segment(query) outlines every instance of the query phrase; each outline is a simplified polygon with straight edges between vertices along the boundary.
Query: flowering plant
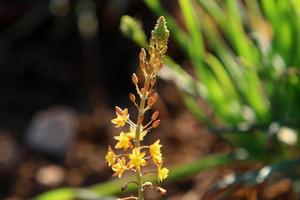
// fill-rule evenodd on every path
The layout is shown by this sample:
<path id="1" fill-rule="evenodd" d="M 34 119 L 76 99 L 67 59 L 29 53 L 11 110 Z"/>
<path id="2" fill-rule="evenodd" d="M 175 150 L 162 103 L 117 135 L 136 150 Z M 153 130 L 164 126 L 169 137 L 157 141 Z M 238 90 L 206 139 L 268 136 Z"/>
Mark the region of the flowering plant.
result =
<path id="1" fill-rule="evenodd" d="M 167 178 L 169 170 L 163 166 L 163 159 L 161 151 L 162 146 L 159 139 L 149 146 L 141 145 L 141 143 L 150 130 L 157 127 L 160 123 L 158 110 L 153 113 L 149 122 L 145 123 L 144 117 L 146 112 L 150 110 L 158 99 L 158 95 L 155 91 L 156 79 L 158 71 L 163 67 L 163 61 L 162 59 L 166 52 L 169 34 L 164 17 L 160 17 L 154 29 L 151 33 L 148 55 L 143 47 L 139 55 L 141 73 L 141 77 L 138 77 L 134 72 L 132 75 L 132 81 L 135 86 L 136 92 L 139 98 L 139 102 L 134 94 L 130 93 L 129 97 L 137 109 L 138 115 L 136 122 L 133 122 L 129 117 L 128 108 L 122 109 L 117 106 L 115 107 L 116 117 L 110 121 L 118 128 L 123 127 L 127 124 L 130 126 L 127 132 L 121 131 L 119 136 L 115 136 L 116 144 L 115 149 L 123 152 L 119 154 L 117 154 L 110 145 L 106 156 L 106 161 L 115 173 L 112 175 L 121 178 L 124 172 L 130 170 L 136 172 L 136 181 L 130 181 L 137 184 L 138 188 L 138 197 L 131 197 L 123 198 L 123 200 L 135 199 L 140 200 L 144 199 L 143 191 L 146 188 L 158 189 L 159 192 L 163 193 L 167 192 L 162 188 L 153 186 L 152 182 L 145 182 L 143 179 L 143 175 L 148 172 L 143 172 L 143 167 L 148 166 L 151 161 L 156 168 L 158 182 L 160 182 Z"/>

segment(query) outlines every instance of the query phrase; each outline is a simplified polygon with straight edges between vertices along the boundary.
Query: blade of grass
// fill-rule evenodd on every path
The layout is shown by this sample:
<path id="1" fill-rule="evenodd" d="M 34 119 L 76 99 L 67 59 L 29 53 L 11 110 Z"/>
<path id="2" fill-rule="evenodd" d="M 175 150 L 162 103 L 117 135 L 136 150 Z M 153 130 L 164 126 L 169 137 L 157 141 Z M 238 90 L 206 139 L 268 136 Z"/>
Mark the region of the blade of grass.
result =
<path id="1" fill-rule="evenodd" d="M 204 55 L 204 47 L 202 37 L 201 30 L 198 18 L 196 13 L 195 6 L 196 6 L 194 1 L 179 0 L 179 4 L 181 8 L 185 22 L 188 32 L 189 37 L 190 35 L 190 39 L 188 42 L 187 40 L 188 44 L 189 53 L 190 57 L 197 62 L 196 64 L 200 66 L 202 65 L 202 59 Z"/>
<path id="2" fill-rule="evenodd" d="M 238 96 L 236 92 L 235 87 L 232 82 L 228 75 L 228 74 L 221 62 L 215 56 L 211 54 L 207 54 L 205 60 L 206 62 L 210 67 L 214 73 L 219 83 L 222 84 L 223 88 L 224 88 L 224 92 L 228 98 L 232 98 L 234 99 L 238 98 Z"/>
<path id="3" fill-rule="evenodd" d="M 300 1 L 296 0 L 291 0 L 292 4 L 292 6 L 294 9 L 295 14 L 296 18 L 297 19 L 291 19 L 293 23 L 293 27 L 297 30 L 295 30 L 295 35 L 298 37 L 294 39 L 298 42 L 295 42 L 295 47 L 296 49 L 292 52 L 295 52 L 295 61 L 294 66 L 300 66 L 300 28 L 299 24 L 300 18 Z"/>
<path id="4" fill-rule="evenodd" d="M 217 22 L 219 24 L 224 24 L 226 21 L 226 17 L 224 12 L 220 6 L 218 5 L 216 1 L 199 0 L 197 0 L 213 17 Z"/>
<path id="5" fill-rule="evenodd" d="M 148 44 L 146 35 L 142 28 L 142 24 L 136 19 L 127 15 L 121 16 L 120 29 L 125 36 L 129 37 L 140 46 L 147 46 L 147 44 Z"/>
<path id="6" fill-rule="evenodd" d="M 244 31 L 240 12 L 244 11 L 239 11 L 242 7 L 239 3 L 239 1 L 235 1 L 229 0 L 225 2 L 226 9 L 222 9 L 215 1 L 197 0 L 216 21 L 219 26 L 230 40 L 229 41 L 234 47 L 239 56 L 242 56 L 248 60 L 248 62 L 252 62 L 256 64 L 258 63 L 258 53 L 255 48 L 252 42 L 248 38 Z"/>
<path id="7" fill-rule="evenodd" d="M 276 26 L 277 22 L 278 22 L 277 17 L 276 4 L 275 6 L 276 2 L 275 1 L 265 0 L 261 0 L 261 5 L 263 9 L 264 13 L 274 26 Z"/>
<path id="8" fill-rule="evenodd" d="M 252 68 L 244 69 L 248 72 L 245 73 L 245 82 L 247 82 L 248 88 L 248 89 L 243 91 L 243 94 L 246 99 L 247 103 L 252 107 L 256 114 L 257 119 L 259 123 L 266 123 L 270 120 L 269 111 L 269 101 L 266 95 L 263 90 L 262 86 L 262 82 L 260 80 L 256 70 Z"/>
<path id="9" fill-rule="evenodd" d="M 231 42 L 234 46 L 239 56 L 241 56 L 249 62 L 250 62 L 256 65 L 259 63 L 258 60 L 258 53 L 252 42 L 249 39 L 246 34 L 244 30 L 242 19 L 240 13 L 243 12 L 244 7 L 240 5 L 240 1 L 236 1 L 228 0 L 226 1 L 227 9 L 227 18 L 228 20 L 226 24 L 221 25 L 224 30 L 226 30 L 227 35 Z"/>
<path id="10" fill-rule="evenodd" d="M 184 93 L 181 94 L 181 95 L 183 99 L 185 105 L 198 120 L 208 125 L 211 125 L 211 121 L 210 121 L 202 110 L 199 106 L 195 98 L 191 96 Z"/>
<path id="11" fill-rule="evenodd" d="M 228 72 L 231 79 L 240 90 L 242 90 L 247 87 L 246 86 L 242 80 L 244 80 L 244 76 L 242 71 L 236 60 L 236 59 L 228 46 L 224 40 L 223 36 L 222 36 L 212 19 L 208 17 L 206 13 L 202 15 L 201 14 L 203 32 L 208 39 L 207 40 L 212 49 L 216 50 L 215 51 L 214 53 L 218 56 L 224 65 L 225 68 Z"/>
<path id="12" fill-rule="evenodd" d="M 219 102 L 224 101 L 225 97 L 224 91 L 221 89 L 220 85 L 217 81 L 215 76 L 208 69 L 204 64 L 203 60 L 205 52 L 202 37 L 201 29 L 196 11 L 197 6 L 194 1 L 179 0 L 179 3 L 187 29 L 190 40 L 186 42 L 188 42 L 189 55 L 199 78 L 207 87 L 209 96 L 208 97 L 216 112 L 220 114 L 221 118 L 226 119 L 226 115 L 228 109 L 226 109 L 227 105 Z"/>
<path id="13" fill-rule="evenodd" d="M 164 58 L 165 68 L 163 68 L 159 74 L 159 76 L 166 80 L 169 80 L 175 83 L 178 88 L 179 88 L 186 93 L 192 96 L 196 97 L 205 98 L 205 100 L 208 96 L 208 92 L 207 89 L 203 84 L 196 80 L 184 70 L 174 61 L 169 57 L 167 56 Z"/>

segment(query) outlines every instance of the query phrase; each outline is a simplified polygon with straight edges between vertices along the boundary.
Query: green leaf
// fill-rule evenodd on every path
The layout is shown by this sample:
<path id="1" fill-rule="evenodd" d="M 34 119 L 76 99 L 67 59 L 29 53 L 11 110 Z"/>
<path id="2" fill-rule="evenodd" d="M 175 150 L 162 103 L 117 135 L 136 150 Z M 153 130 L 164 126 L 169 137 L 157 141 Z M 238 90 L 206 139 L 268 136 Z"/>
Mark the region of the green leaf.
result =
<path id="1" fill-rule="evenodd" d="M 136 19 L 132 17 L 125 15 L 123 16 L 122 16 L 120 24 L 120 29 L 125 36 L 130 37 L 130 38 L 139 45 L 142 46 L 146 46 L 147 44 L 147 39 L 144 31 L 143 31 L 141 23 Z"/>
<path id="2" fill-rule="evenodd" d="M 203 58 L 204 51 L 204 47 L 202 38 L 201 34 L 201 30 L 199 22 L 195 8 L 195 2 L 192 0 L 188 1 L 184 0 L 179 0 L 179 4 L 181 8 L 185 22 L 185 23 L 187 27 L 188 33 L 190 40 L 186 41 L 188 44 L 189 53 L 191 56 L 192 60 L 195 60 L 200 62 L 200 63 L 194 63 L 197 65 L 201 65 L 201 59 L 202 58 Z"/>

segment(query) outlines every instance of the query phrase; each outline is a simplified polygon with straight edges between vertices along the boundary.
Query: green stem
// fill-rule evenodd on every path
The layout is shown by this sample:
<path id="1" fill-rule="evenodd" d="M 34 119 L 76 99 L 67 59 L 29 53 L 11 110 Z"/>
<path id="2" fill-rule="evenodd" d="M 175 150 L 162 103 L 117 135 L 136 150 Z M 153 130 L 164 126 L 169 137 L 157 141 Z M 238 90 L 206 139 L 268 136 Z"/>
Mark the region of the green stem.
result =
<path id="1" fill-rule="evenodd" d="M 147 99 L 147 92 L 149 85 L 149 81 L 150 81 L 148 76 L 146 76 L 145 79 L 144 90 L 144 94 L 141 95 L 141 99 L 138 112 L 137 125 L 136 129 L 135 142 L 135 147 L 138 148 L 140 147 L 140 137 L 142 125 L 143 120 L 144 116 L 146 99 Z M 143 191 L 143 185 L 141 169 L 137 169 L 136 171 L 136 175 L 138 186 L 138 200 L 144 200 Z"/>

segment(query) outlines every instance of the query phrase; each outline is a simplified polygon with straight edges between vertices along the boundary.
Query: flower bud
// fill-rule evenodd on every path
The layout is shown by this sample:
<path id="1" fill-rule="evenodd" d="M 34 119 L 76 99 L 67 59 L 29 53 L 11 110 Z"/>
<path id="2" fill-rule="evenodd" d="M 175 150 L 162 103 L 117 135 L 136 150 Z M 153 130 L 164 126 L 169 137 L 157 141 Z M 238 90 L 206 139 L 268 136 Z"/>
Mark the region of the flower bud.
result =
<path id="1" fill-rule="evenodd" d="M 130 93 L 129 96 L 130 100 L 133 102 L 135 102 L 136 98 L 134 94 Z"/>
<path id="2" fill-rule="evenodd" d="M 153 121 L 155 121 L 157 118 L 159 114 L 159 111 L 156 111 L 152 114 L 151 119 Z"/>
<path id="3" fill-rule="evenodd" d="M 139 83 L 138 82 L 138 78 L 136 74 L 134 72 L 132 75 L 132 82 L 135 84 Z"/>
<path id="4" fill-rule="evenodd" d="M 146 58 L 146 52 L 144 48 L 141 48 L 141 53 L 140 51 L 139 57 L 140 61 L 144 61 Z"/>
<path id="5" fill-rule="evenodd" d="M 153 128 L 155 128 L 159 126 L 160 122 L 160 120 L 157 120 L 153 122 L 152 127 Z"/>
<path id="6" fill-rule="evenodd" d="M 156 189 L 160 194 L 161 195 L 165 195 L 167 192 L 167 190 L 161 187 L 155 187 Z"/>
<path id="7" fill-rule="evenodd" d="M 169 31 L 167 27 L 165 18 L 162 15 L 157 21 L 156 25 L 154 29 L 151 34 L 154 39 L 160 41 L 167 41 L 169 37 Z"/>
<path id="8" fill-rule="evenodd" d="M 152 96 L 152 97 L 154 101 L 154 104 L 156 102 L 158 98 L 158 94 L 156 93 L 155 92 Z"/>
<path id="9" fill-rule="evenodd" d="M 147 102 L 147 106 L 150 107 L 155 103 L 153 97 L 150 97 Z"/>
<path id="10" fill-rule="evenodd" d="M 120 107 L 116 106 L 115 107 L 115 112 L 119 115 L 124 115 L 124 113 L 122 109 Z"/>

